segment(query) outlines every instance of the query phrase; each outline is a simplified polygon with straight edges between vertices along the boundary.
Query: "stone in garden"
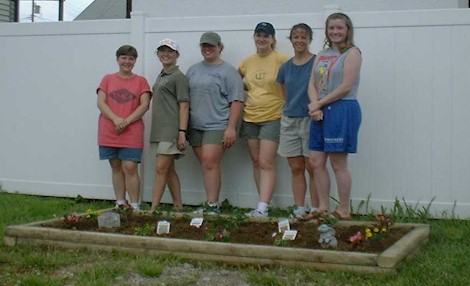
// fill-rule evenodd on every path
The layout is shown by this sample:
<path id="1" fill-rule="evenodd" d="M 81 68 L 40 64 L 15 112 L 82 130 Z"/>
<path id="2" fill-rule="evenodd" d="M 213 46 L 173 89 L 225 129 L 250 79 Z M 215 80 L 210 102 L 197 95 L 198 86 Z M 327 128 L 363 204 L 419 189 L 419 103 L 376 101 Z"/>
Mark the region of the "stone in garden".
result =
<path id="1" fill-rule="evenodd" d="M 114 212 L 106 212 L 98 216 L 98 224 L 99 228 L 108 228 L 121 227 L 120 216 L 118 213 Z"/>

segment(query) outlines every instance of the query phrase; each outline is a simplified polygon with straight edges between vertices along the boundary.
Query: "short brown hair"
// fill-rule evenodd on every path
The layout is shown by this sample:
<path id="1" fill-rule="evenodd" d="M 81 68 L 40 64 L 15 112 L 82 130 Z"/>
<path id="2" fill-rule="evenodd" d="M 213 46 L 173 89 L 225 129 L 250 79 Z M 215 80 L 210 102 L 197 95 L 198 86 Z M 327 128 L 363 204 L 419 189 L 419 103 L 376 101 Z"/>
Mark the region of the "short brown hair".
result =
<path id="1" fill-rule="evenodd" d="M 135 57 L 133 58 L 137 59 L 138 55 L 137 51 L 133 46 L 127 45 L 122 45 L 116 52 L 116 57 L 118 58 L 123 55 Z"/>

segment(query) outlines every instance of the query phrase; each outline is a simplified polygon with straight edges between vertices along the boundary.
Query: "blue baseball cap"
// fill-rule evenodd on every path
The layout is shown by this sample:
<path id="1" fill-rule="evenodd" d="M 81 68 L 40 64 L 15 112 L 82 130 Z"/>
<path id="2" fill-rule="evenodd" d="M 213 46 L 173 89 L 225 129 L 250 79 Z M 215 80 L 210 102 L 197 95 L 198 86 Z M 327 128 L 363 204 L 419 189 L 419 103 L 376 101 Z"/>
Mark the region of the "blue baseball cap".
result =
<path id="1" fill-rule="evenodd" d="M 267 22 L 261 22 L 256 26 L 255 31 L 255 33 L 259 32 L 263 32 L 269 35 L 275 36 L 275 30 L 272 24 L 271 24 Z"/>

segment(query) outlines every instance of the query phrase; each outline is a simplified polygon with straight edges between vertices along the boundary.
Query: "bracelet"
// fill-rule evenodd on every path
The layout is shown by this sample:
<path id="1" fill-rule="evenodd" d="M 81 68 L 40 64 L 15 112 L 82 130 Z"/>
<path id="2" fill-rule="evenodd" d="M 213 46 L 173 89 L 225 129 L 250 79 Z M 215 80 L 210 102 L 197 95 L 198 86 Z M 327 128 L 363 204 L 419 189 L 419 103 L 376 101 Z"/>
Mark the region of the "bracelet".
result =
<path id="1" fill-rule="evenodd" d="M 184 129 L 180 129 L 177 131 L 186 133 L 188 131 Z"/>

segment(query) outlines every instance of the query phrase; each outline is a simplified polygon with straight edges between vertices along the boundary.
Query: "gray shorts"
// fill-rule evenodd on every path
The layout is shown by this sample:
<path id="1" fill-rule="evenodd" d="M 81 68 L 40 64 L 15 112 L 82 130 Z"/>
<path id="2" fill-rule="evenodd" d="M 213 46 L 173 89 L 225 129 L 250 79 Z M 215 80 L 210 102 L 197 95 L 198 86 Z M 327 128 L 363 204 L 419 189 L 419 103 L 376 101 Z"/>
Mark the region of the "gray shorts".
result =
<path id="1" fill-rule="evenodd" d="M 247 139 L 254 139 L 267 140 L 272 141 L 277 143 L 279 142 L 280 126 L 280 120 L 275 120 L 266 122 L 256 123 L 243 121 L 241 126 L 240 137 Z"/>
<path id="2" fill-rule="evenodd" d="M 191 147 L 195 147 L 208 144 L 214 144 L 219 145 L 223 143 L 224 134 L 225 130 L 209 130 L 205 131 L 201 130 L 191 129 L 189 132 L 189 140 Z"/>
<path id="3" fill-rule="evenodd" d="M 155 156 L 162 155 L 174 155 L 175 159 L 179 159 L 185 155 L 182 151 L 177 148 L 177 143 L 163 141 L 161 142 L 155 143 L 151 143 L 150 147 L 151 153 L 155 155 Z"/>
<path id="4" fill-rule="evenodd" d="M 309 143 L 309 134 L 311 119 L 308 117 L 293 118 L 284 116 L 281 119 L 280 138 L 280 142 L 278 150 L 278 154 L 283 157 L 297 157 L 301 156 L 308 157 L 310 156 Z"/>

